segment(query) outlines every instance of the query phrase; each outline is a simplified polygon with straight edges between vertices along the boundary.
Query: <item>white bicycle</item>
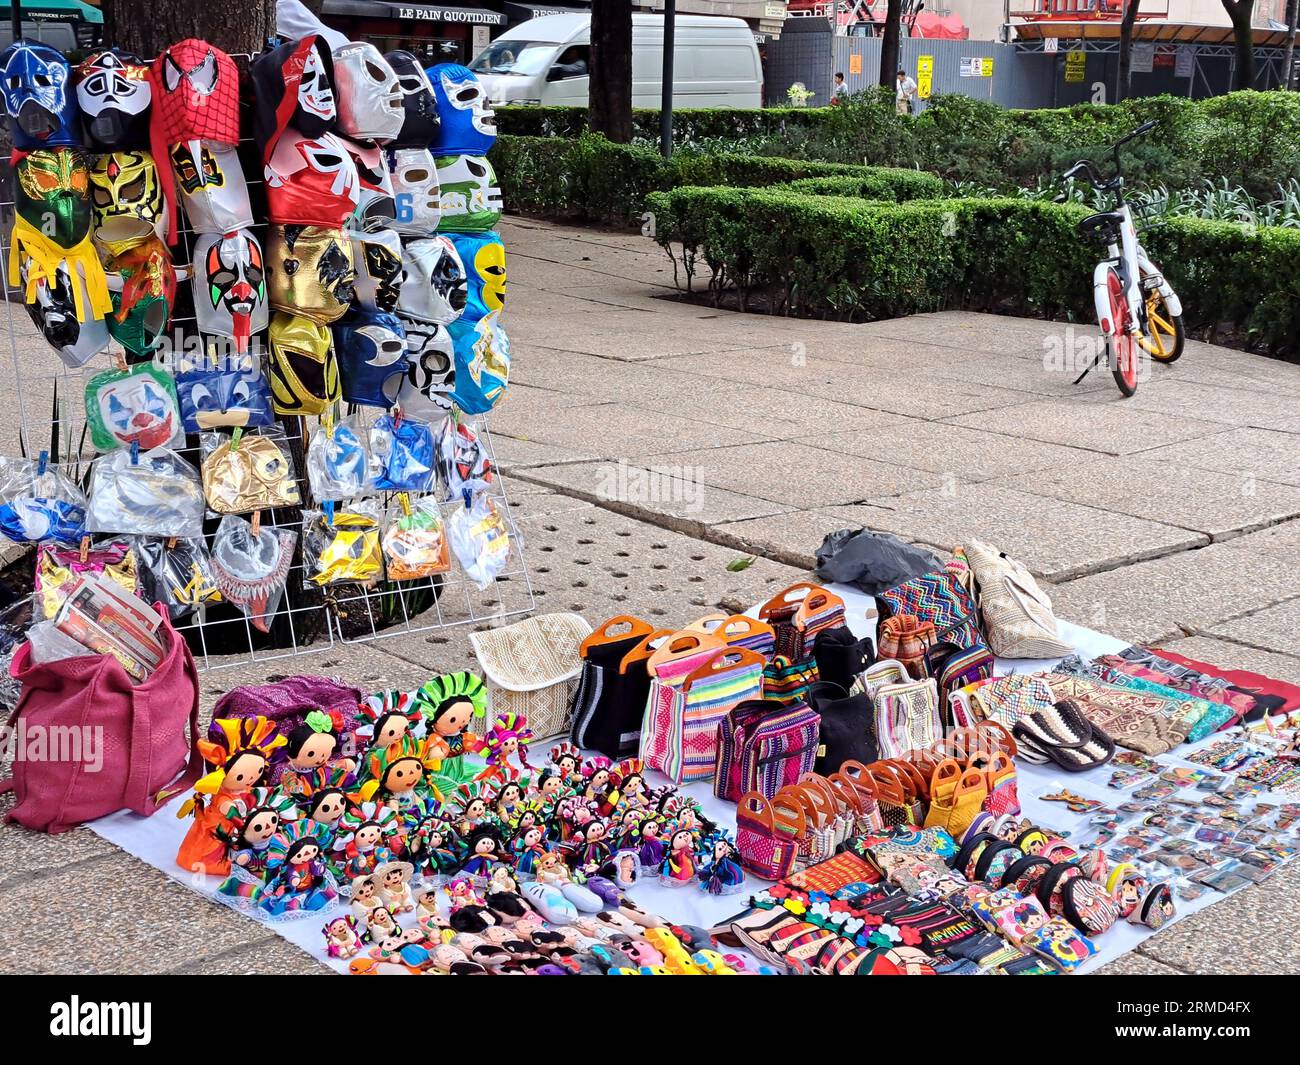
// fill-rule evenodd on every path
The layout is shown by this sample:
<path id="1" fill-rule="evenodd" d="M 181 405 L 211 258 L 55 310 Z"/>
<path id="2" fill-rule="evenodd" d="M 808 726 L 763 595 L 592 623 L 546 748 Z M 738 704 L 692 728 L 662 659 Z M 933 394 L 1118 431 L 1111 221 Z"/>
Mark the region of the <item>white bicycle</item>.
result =
<path id="1" fill-rule="evenodd" d="M 1080 235 L 1105 241 L 1108 255 L 1096 265 L 1093 276 L 1094 298 L 1099 325 L 1105 340 L 1104 351 L 1075 379 L 1076 384 L 1105 358 L 1123 395 L 1132 397 L 1138 386 L 1140 350 L 1159 362 L 1172 363 L 1182 354 L 1185 339 L 1180 300 L 1158 267 L 1152 262 L 1139 242 L 1130 205 L 1125 201 L 1120 148 L 1156 127 L 1156 121 L 1148 121 L 1112 145 L 1116 176 L 1104 180 L 1095 164 L 1086 159 L 1077 163 L 1062 175 L 1068 180 L 1083 175 L 1096 190 L 1114 194 L 1115 209 L 1090 215 L 1077 225 Z"/>

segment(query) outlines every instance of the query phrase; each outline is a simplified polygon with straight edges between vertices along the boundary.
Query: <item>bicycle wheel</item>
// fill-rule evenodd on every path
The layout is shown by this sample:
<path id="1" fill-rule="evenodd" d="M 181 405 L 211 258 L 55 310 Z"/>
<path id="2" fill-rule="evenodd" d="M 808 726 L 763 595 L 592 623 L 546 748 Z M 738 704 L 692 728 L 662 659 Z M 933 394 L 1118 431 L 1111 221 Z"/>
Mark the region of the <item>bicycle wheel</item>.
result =
<path id="1" fill-rule="evenodd" d="M 1112 269 L 1107 279 L 1111 316 L 1115 331 L 1113 335 L 1107 337 L 1107 357 L 1115 382 L 1124 396 L 1129 397 L 1136 393 L 1138 382 L 1138 346 L 1130 332 L 1130 319 L 1128 298 L 1119 275 Z"/>
<path id="2" fill-rule="evenodd" d="M 1165 300 L 1157 289 L 1146 293 L 1146 331 L 1138 340 L 1138 345 L 1156 361 L 1168 364 L 1177 360 L 1182 354 L 1185 341 L 1185 334 L 1182 316 L 1169 314 Z"/>

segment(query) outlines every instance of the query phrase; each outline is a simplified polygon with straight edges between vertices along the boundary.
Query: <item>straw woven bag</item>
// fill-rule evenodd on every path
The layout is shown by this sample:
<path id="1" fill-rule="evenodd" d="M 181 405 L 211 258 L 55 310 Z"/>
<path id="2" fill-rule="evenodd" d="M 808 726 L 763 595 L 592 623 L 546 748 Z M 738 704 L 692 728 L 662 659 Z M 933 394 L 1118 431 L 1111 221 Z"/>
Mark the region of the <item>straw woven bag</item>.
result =
<path id="1" fill-rule="evenodd" d="M 486 731 L 496 716 L 510 712 L 523 715 L 537 738 L 568 732 L 570 725 L 570 706 L 581 668 L 580 645 L 592 631 L 590 624 L 575 613 L 554 613 L 530 618 L 512 625 L 471 633 L 469 639 L 488 683 L 489 696 L 487 713 L 482 721 L 476 721 L 469 727 L 476 732 Z"/>
<path id="2" fill-rule="evenodd" d="M 1072 653 L 1072 648 L 1059 637 L 1057 622 L 1049 599 L 1027 568 L 986 543 L 973 539 L 964 548 L 975 580 L 977 606 L 982 614 L 988 647 L 999 657 L 1014 659 L 1053 659 Z"/>

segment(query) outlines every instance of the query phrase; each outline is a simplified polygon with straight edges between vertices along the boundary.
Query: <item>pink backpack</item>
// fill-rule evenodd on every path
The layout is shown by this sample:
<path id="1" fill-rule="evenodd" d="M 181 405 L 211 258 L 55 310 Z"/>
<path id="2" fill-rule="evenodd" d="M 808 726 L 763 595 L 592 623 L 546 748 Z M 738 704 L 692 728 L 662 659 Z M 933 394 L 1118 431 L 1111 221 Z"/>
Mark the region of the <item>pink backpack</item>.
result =
<path id="1" fill-rule="evenodd" d="M 117 660 L 107 655 L 88 655 L 42 664 L 33 663 L 30 644 L 24 643 L 13 656 L 10 674 L 24 686 L 8 726 L 17 731 L 12 780 L 0 784 L 0 793 L 15 790 L 18 802 L 5 818 L 33 829 L 57 834 L 124 808 L 146 816 L 197 780 L 203 763 L 193 748 L 198 734 L 199 680 L 190 649 L 171 626 L 166 610 L 160 604 L 167 653 L 157 669 L 142 683 L 134 685 Z M 83 741 L 87 730 L 94 730 L 98 770 L 91 772 L 84 750 L 77 760 L 28 759 L 40 739 L 55 747 L 57 739 Z M 50 754 L 70 754 L 66 747 Z"/>

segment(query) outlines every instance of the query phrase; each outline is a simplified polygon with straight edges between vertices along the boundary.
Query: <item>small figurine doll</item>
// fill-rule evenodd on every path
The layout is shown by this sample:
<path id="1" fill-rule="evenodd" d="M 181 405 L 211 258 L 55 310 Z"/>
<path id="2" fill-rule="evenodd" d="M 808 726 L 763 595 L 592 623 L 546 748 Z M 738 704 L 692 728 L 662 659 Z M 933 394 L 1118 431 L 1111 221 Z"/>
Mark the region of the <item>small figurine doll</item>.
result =
<path id="1" fill-rule="evenodd" d="M 608 839 L 608 824 L 603 820 L 596 818 L 585 825 L 581 832 L 577 847 L 572 853 L 571 866 L 585 875 L 593 875 L 604 865 L 611 855 L 611 848 Z"/>
<path id="2" fill-rule="evenodd" d="M 330 838 L 329 830 L 311 821 L 299 820 L 283 824 L 270 843 L 267 864 L 268 880 L 256 899 L 264 914 L 275 917 L 301 912 L 313 912 L 331 905 L 338 897 L 337 887 L 323 860 Z"/>
<path id="3" fill-rule="evenodd" d="M 447 890 L 452 910 L 468 906 L 485 906 L 485 901 L 480 894 L 473 880 L 466 877 L 460 877 L 451 881 L 447 886 Z"/>
<path id="4" fill-rule="evenodd" d="M 381 904 L 379 896 L 379 881 L 373 873 L 354 878 L 350 885 L 350 907 L 353 915 L 364 930 L 367 926 L 371 912 Z"/>
<path id="5" fill-rule="evenodd" d="M 543 770 L 538 777 L 536 784 L 538 800 L 546 810 L 553 809 L 556 803 L 568 793 L 568 788 L 558 767 L 552 766 Z"/>
<path id="6" fill-rule="evenodd" d="M 356 735 L 359 741 L 369 747 L 385 748 L 398 741 L 422 724 L 424 719 L 416 702 L 415 693 L 390 690 L 375 693 L 363 700 L 358 706 Z"/>
<path id="7" fill-rule="evenodd" d="M 703 841 L 702 850 L 704 855 L 699 872 L 701 888 L 712 895 L 728 895 L 743 890 L 745 875 L 739 862 L 733 842 L 727 833 L 718 830 Z"/>
<path id="8" fill-rule="evenodd" d="M 683 886 L 695 880 L 697 866 L 695 854 L 695 834 L 692 830 L 678 826 L 670 835 L 667 850 L 661 869 L 661 876 L 666 886 Z"/>
<path id="9" fill-rule="evenodd" d="M 509 858 L 505 853 L 500 831 L 495 825 L 483 824 L 472 830 L 466 840 L 468 854 L 461 868 L 461 875 L 485 879 L 490 875 L 494 863 L 509 863 Z"/>
<path id="10" fill-rule="evenodd" d="M 585 781 L 582 790 L 583 797 L 598 804 L 603 803 L 613 784 L 610 759 L 603 756 L 599 756 L 590 760 L 584 765 L 582 774 Z"/>
<path id="11" fill-rule="evenodd" d="M 494 799 L 494 813 L 503 826 L 515 826 L 522 809 L 524 796 L 529 783 L 529 778 L 525 776 L 503 782 Z"/>
<path id="12" fill-rule="evenodd" d="M 498 716 L 483 738 L 483 749 L 486 753 L 487 765 L 477 778 L 504 781 L 519 779 L 525 769 L 533 768 L 528 761 L 528 746 L 534 735 L 523 715 L 508 713 Z M 515 758 L 520 765 L 511 764 Z"/>
<path id="13" fill-rule="evenodd" d="M 217 830 L 228 839 L 231 874 L 217 889 L 219 894 L 228 898 L 244 900 L 251 898 L 264 879 L 269 845 L 282 822 L 297 819 L 300 811 L 291 798 L 278 789 L 255 788 L 246 799 L 237 800 L 230 813 L 230 821 L 226 831 Z"/>
<path id="14" fill-rule="evenodd" d="M 485 713 L 487 696 L 486 687 L 481 679 L 467 670 L 438 676 L 423 684 L 416 694 L 416 704 L 426 720 L 429 767 L 433 775 L 433 781 L 444 793 L 471 779 L 475 773 L 464 763 L 464 756 L 481 749 L 481 738 L 467 731 L 472 719 Z"/>
<path id="15" fill-rule="evenodd" d="M 625 891 L 629 890 L 639 881 L 641 874 L 640 859 L 636 850 L 624 849 L 616 852 L 602 871 L 603 875 L 612 880 L 617 887 Z"/>
<path id="16" fill-rule="evenodd" d="M 294 797 L 308 795 L 322 786 L 333 768 L 349 772 L 355 769 L 355 763 L 350 759 L 333 760 L 343 723 L 341 714 L 315 710 L 306 715 L 302 723 L 289 732 L 285 751 L 288 761 L 279 769 L 278 786 Z"/>
<path id="17" fill-rule="evenodd" d="M 276 724 L 261 716 L 213 720 L 206 740 L 198 740 L 196 746 L 203 759 L 215 768 L 196 783 L 194 796 L 182 805 L 177 816 L 183 818 L 192 812 L 194 819 L 178 851 L 177 864 L 187 871 L 224 876 L 230 872 L 227 844 L 217 833 L 224 826 L 235 803 L 241 800 L 251 803 L 250 795 L 253 789 L 265 783 L 274 753 L 285 744 L 285 737 L 276 734 Z"/>
<path id="18" fill-rule="evenodd" d="M 642 820 L 640 833 L 641 841 L 638 850 L 643 872 L 655 876 L 659 875 L 663 864 L 666 848 L 662 837 L 666 822 L 657 815 L 651 815 Z"/>
<path id="19" fill-rule="evenodd" d="M 378 883 L 378 892 L 380 900 L 385 907 L 394 914 L 414 912 L 415 904 L 410 887 L 410 882 L 414 874 L 414 867 L 407 861 L 390 861 L 378 865 L 373 874 Z"/>
<path id="20" fill-rule="evenodd" d="M 579 769 L 582 763 L 581 751 L 570 742 L 565 741 L 550 749 L 549 756 L 551 764 L 561 780 L 566 782 L 579 775 Z"/>
<path id="21" fill-rule="evenodd" d="M 368 801 L 356 805 L 341 817 L 339 825 L 341 834 L 334 847 L 343 854 L 345 874 L 349 882 L 356 877 L 372 872 L 381 863 L 390 861 L 401 848 L 400 825 L 397 812 L 379 803 Z"/>
<path id="22" fill-rule="evenodd" d="M 334 918 L 325 924 L 322 930 L 327 946 L 327 953 L 330 958 L 346 959 L 354 957 L 361 949 L 363 942 L 357 919 L 351 915 L 342 915 Z"/>
<path id="23" fill-rule="evenodd" d="M 304 816 L 310 820 L 335 830 L 349 806 L 348 794 L 355 784 L 354 773 L 340 767 L 333 767 L 314 781 L 312 789 L 298 800 Z"/>
<path id="24" fill-rule="evenodd" d="M 376 903 L 367 916 L 366 924 L 367 928 L 367 934 L 371 941 L 378 941 L 389 936 L 400 935 L 401 930 L 393 914 L 380 903 Z"/>
<path id="25" fill-rule="evenodd" d="M 516 833 L 511 845 L 515 870 L 520 877 L 528 878 L 535 875 L 537 857 L 546 851 L 546 837 L 541 825 L 534 825 Z"/>
<path id="26" fill-rule="evenodd" d="M 618 764 L 613 775 L 618 797 L 616 812 L 620 813 L 626 809 L 644 806 L 648 800 L 648 791 L 644 777 L 644 762 L 640 759 L 626 759 Z"/>
<path id="27" fill-rule="evenodd" d="M 487 820 L 490 802 L 494 796 L 492 789 L 485 782 L 473 781 L 459 785 L 450 800 L 460 809 L 456 819 L 457 830 L 464 837 Z"/>
<path id="28" fill-rule="evenodd" d="M 425 771 L 426 743 L 408 734 L 386 747 L 372 746 L 367 753 L 364 772 L 366 778 L 358 793 L 363 799 L 377 798 L 390 807 L 400 812 L 412 805 L 426 792 Z M 435 798 L 441 798 L 435 787 L 432 792 Z"/>

